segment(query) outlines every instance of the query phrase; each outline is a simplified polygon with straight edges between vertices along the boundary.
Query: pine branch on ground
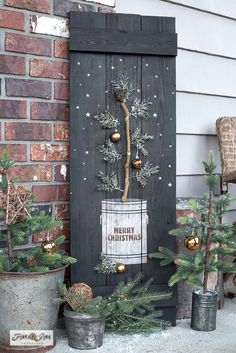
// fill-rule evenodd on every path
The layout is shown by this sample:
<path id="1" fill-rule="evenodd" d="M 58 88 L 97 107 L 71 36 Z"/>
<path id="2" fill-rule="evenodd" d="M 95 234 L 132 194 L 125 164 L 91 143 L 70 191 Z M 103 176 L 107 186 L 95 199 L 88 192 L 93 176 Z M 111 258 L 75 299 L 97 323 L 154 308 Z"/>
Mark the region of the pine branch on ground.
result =
<path id="1" fill-rule="evenodd" d="M 170 293 L 162 293 L 150 292 L 150 286 L 152 281 L 150 280 L 143 285 L 140 286 L 141 274 L 138 274 L 134 279 L 130 279 L 126 282 L 120 282 L 112 294 L 102 297 L 98 297 L 87 300 L 77 293 L 70 293 L 64 285 L 60 291 L 65 300 L 71 307 L 76 312 L 86 313 L 106 316 L 106 331 L 114 332 L 123 334 L 142 333 L 149 333 L 169 326 L 168 322 L 161 319 L 162 313 L 161 311 L 156 310 L 157 301 L 169 299 L 171 295 Z"/>

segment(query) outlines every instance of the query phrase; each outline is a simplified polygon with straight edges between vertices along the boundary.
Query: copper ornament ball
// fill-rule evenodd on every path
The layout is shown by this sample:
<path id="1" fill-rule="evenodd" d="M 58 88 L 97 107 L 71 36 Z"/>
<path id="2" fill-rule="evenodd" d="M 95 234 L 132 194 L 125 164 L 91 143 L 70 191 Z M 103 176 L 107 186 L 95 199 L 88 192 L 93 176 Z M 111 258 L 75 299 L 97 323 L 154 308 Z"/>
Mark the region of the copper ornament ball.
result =
<path id="1" fill-rule="evenodd" d="M 83 297 L 85 301 L 89 300 L 93 297 L 93 293 L 91 287 L 85 283 L 83 282 L 78 282 L 80 283 L 76 283 L 71 287 L 69 288 L 69 292 L 78 294 Z"/>
<path id="2" fill-rule="evenodd" d="M 126 267 L 125 264 L 121 263 L 117 263 L 115 268 L 117 273 L 124 273 L 126 271 Z"/>
<path id="3" fill-rule="evenodd" d="M 114 142 L 118 142 L 120 140 L 121 136 L 119 132 L 118 131 L 114 131 L 111 135 L 110 137 L 113 143 Z"/>
<path id="4" fill-rule="evenodd" d="M 52 253 L 56 251 L 56 244 L 52 241 L 44 241 L 41 245 L 42 250 L 44 253 L 48 253 L 48 254 Z"/>
<path id="5" fill-rule="evenodd" d="M 196 250 L 200 247 L 201 243 L 200 238 L 196 235 L 192 235 L 194 234 L 190 235 L 184 240 L 184 244 L 188 250 Z"/>
<path id="6" fill-rule="evenodd" d="M 136 169 L 140 170 L 142 167 L 142 163 L 141 159 L 137 158 L 132 161 L 132 166 L 135 170 Z"/>

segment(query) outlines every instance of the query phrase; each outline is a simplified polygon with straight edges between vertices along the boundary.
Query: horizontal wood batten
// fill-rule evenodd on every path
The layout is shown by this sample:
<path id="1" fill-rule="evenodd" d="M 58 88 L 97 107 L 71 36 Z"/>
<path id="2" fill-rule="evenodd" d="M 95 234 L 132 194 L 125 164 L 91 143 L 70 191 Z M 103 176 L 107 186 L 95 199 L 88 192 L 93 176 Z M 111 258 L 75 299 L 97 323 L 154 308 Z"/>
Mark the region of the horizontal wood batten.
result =
<path id="1" fill-rule="evenodd" d="M 76 51 L 114 53 L 130 53 L 132 50 L 132 54 L 176 56 L 177 54 L 177 35 L 174 33 L 154 33 L 147 31 L 111 31 L 99 29 L 79 28 L 72 28 L 71 32 L 70 51 Z"/>

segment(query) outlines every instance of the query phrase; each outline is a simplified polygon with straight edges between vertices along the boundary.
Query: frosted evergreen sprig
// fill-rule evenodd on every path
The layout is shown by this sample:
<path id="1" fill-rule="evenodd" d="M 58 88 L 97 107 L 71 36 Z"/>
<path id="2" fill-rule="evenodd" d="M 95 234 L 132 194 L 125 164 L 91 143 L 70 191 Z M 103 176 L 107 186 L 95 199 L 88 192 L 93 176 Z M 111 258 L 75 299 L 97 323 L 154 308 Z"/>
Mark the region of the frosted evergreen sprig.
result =
<path id="1" fill-rule="evenodd" d="M 131 144 L 135 145 L 138 151 L 145 156 L 149 155 L 147 150 L 144 146 L 146 142 L 153 139 L 153 136 L 149 135 L 146 133 L 143 135 L 140 128 L 137 128 L 131 135 Z"/>
<path id="2" fill-rule="evenodd" d="M 101 274 L 105 274 L 116 273 L 116 264 L 112 262 L 110 258 L 107 256 L 103 254 L 101 254 L 99 258 L 100 262 L 94 269 L 95 270 L 99 273 Z"/>
<path id="3" fill-rule="evenodd" d="M 114 143 L 108 139 L 106 139 L 105 142 L 105 144 L 101 145 L 98 146 L 97 149 L 103 156 L 103 160 L 109 163 L 113 163 L 121 158 L 121 154 L 119 154 L 116 148 Z"/>
<path id="4" fill-rule="evenodd" d="M 101 124 L 103 128 L 114 128 L 118 126 L 119 125 L 119 121 L 118 118 L 114 117 L 110 111 L 109 112 L 109 108 L 108 108 L 103 112 L 99 113 L 92 118 L 96 119 Z"/>
<path id="5" fill-rule="evenodd" d="M 159 167 L 157 166 L 152 166 L 152 164 L 148 161 L 147 161 L 142 168 L 138 171 L 137 170 L 136 176 L 136 180 L 140 183 L 142 187 L 145 187 L 147 184 L 147 179 L 153 175 L 158 173 L 159 171 Z"/>
<path id="6" fill-rule="evenodd" d="M 101 184 L 97 186 L 97 190 L 101 191 L 105 191 L 110 192 L 117 190 L 120 191 L 124 191 L 119 187 L 118 182 L 117 174 L 113 171 L 112 170 L 111 174 L 103 175 L 105 174 L 101 171 L 99 171 L 98 175 L 97 175 L 101 182 Z"/>
<path id="7" fill-rule="evenodd" d="M 141 101 L 141 99 L 137 98 L 135 98 L 132 104 L 131 109 L 131 116 L 137 119 L 138 118 L 142 118 L 146 120 L 150 118 L 150 115 L 148 111 L 150 107 L 152 104 L 153 103 L 148 100 L 149 99 Z"/>
<path id="8" fill-rule="evenodd" d="M 133 84 L 129 82 L 129 78 L 126 76 L 122 76 L 119 81 L 113 82 L 113 87 L 118 100 L 120 101 L 124 101 L 128 100 L 130 96 L 134 90 Z"/>

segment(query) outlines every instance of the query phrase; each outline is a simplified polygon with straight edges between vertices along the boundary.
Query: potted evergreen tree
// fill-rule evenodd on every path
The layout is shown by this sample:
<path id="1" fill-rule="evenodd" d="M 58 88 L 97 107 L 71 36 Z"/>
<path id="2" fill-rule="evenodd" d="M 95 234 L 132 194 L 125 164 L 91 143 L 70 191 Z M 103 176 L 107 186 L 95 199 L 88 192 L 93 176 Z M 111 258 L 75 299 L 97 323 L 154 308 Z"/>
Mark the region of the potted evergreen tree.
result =
<path id="1" fill-rule="evenodd" d="M 219 198 L 213 197 L 213 191 L 218 181 L 218 176 L 214 174 L 216 167 L 214 155 L 210 153 L 208 162 L 202 162 L 206 173 L 205 180 L 209 190 L 200 201 L 192 199 L 188 201 L 188 208 L 196 213 L 201 214 L 201 217 L 178 217 L 178 223 L 182 226 L 169 232 L 172 235 L 184 238 L 185 246 L 191 251 L 182 253 L 174 253 L 169 248 L 159 247 L 158 251 L 149 255 L 150 258 L 156 258 L 161 260 L 159 265 L 164 266 L 174 262 L 177 267 L 176 273 L 169 279 L 169 285 L 171 286 L 183 279 L 189 284 L 201 286 L 201 289 L 193 291 L 191 326 L 194 330 L 205 331 L 211 331 L 216 328 L 217 294 L 215 288 L 211 288 L 209 284 L 209 273 L 218 271 L 227 272 L 236 272 L 236 264 L 231 261 L 229 255 L 234 256 L 236 250 L 235 231 L 233 225 L 227 224 L 222 224 L 220 220 L 227 210 L 232 200 L 230 194 L 226 194 Z M 192 250 L 198 250 L 193 252 L 191 253 Z"/>
<path id="2" fill-rule="evenodd" d="M 59 247 L 63 242 L 65 237 L 61 236 L 54 240 L 50 240 L 49 232 L 55 228 L 61 226 L 61 221 L 55 221 L 51 216 L 47 215 L 43 212 L 32 212 L 32 204 L 33 196 L 31 192 L 21 187 L 16 186 L 14 180 L 10 178 L 10 169 L 14 163 L 8 157 L 6 151 L 0 158 L 0 207 L 2 216 L 0 238 L 1 243 L 0 256 L 0 348 L 1 352 L 22 350 L 22 347 L 9 347 L 10 341 L 10 330 L 29 330 L 33 332 L 36 330 L 53 330 L 57 319 L 59 305 L 53 301 L 58 295 L 58 282 L 63 282 L 64 277 L 65 267 L 72 263 L 76 262 L 76 259 L 68 256 Z M 31 247 L 26 248 L 27 241 L 30 236 L 41 231 L 48 232 L 48 240 L 44 242 L 39 246 L 32 245 Z M 36 346 L 29 349 L 32 351 L 36 351 L 40 348 Z M 50 347 L 44 347 L 45 352 Z M 26 244 L 23 247 L 18 245 Z"/>
<path id="3" fill-rule="evenodd" d="M 125 334 L 140 333 L 149 333 L 167 327 L 169 323 L 161 319 L 162 312 L 155 309 L 157 301 L 168 299 L 171 293 L 155 293 L 149 291 L 151 280 L 142 285 L 139 285 L 142 275 L 138 273 L 134 279 L 130 279 L 126 282 L 121 281 L 110 295 L 102 297 L 101 296 L 93 298 L 91 289 L 86 283 L 79 283 L 75 284 L 68 290 L 64 284 L 60 291 L 67 304 L 64 308 L 64 314 L 69 343 L 70 347 L 81 349 L 91 349 L 99 347 L 103 344 L 103 337 L 104 329 L 107 331 Z"/>

